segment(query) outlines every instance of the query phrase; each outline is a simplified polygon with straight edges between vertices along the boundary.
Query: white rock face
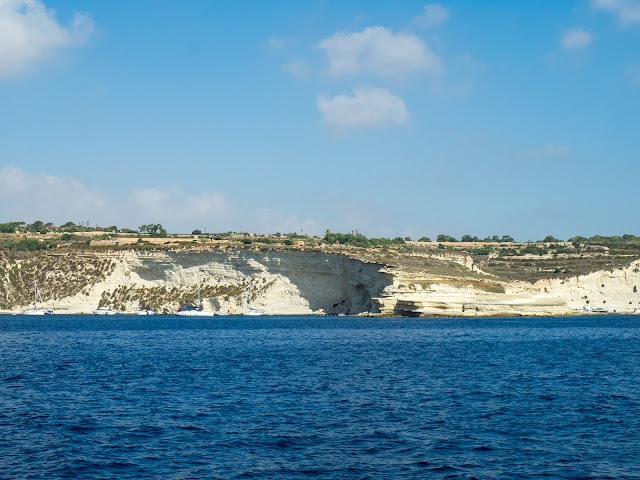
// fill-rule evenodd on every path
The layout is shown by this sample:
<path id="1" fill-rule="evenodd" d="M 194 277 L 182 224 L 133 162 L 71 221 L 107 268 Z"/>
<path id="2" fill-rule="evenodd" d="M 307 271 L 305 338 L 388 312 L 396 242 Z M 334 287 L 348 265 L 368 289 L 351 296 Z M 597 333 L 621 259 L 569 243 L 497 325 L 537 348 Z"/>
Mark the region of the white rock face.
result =
<path id="1" fill-rule="evenodd" d="M 525 282 L 478 281 L 473 279 L 440 277 L 396 274 L 393 284 L 385 288 L 379 297 L 374 298 L 374 304 L 381 313 L 389 315 L 430 316 L 434 315 L 453 316 L 569 315 L 581 311 L 586 305 L 606 309 L 612 313 L 632 313 L 640 304 L 640 261 L 635 261 L 628 267 L 612 271 L 601 271 L 578 277 L 563 280 L 555 279 L 540 281 L 533 285 Z"/>
<path id="2" fill-rule="evenodd" d="M 60 313 L 89 313 L 102 304 L 128 312 L 136 310 L 154 295 L 154 307 L 173 313 L 187 301 L 195 302 L 199 276 L 204 310 L 225 310 L 230 313 L 245 313 L 250 307 L 263 310 L 268 314 L 309 314 L 316 313 L 339 314 L 380 313 L 384 315 L 431 316 L 566 315 L 580 311 L 587 305 L 619 313 L 630 313 L 640 306 L 640 260 L 625 268 L 612 271 L 602 271 L 563 280 L 555 279 L 543 280 L 533 285 L 525 282 L 503 282 L 491 277 L 442 277 L 423 272 L 409 273 L 371 263 L 366 263 L 343 255 L 308 251 L 260 251 L 256 249 L 219 250 L 136 251 L 85 254 L 110 259 L 115 266 L 105 277 L 74 295 L 43 305 Z M 472 270 L 473 266 L 461 258 L 452 260 Z M 29 305 L 16 306 L 13 311 L 25 310 Z"/>
<path id="3" fill-rule="evenodd" d="M 87 313 L 97 308 L 104 294 L 109 294 L 124 286 L 147 289 L 162 288 L 190 289 L 195 292 L 199 276 L 202 292 L 208 287 L 241 287 L 241 292 L 233 296 L 202 297 L 205 310 L 225 310 L 230 313 L 244 313 L 251 307 L 262 309 L 268 314 L 357 313 L 373 310 L 372 298 L 392 282 L 391 275 L 380 271 L 380 265 L 364 263 L 343 256 L 316 252 L 288 251 L 283 252 L 271 251 L 234 250 L 226 251 L 215 250 L 203 251 L 188 250 L 175 252 L 129 252 L 110 256 L 117 266 L 105 280 L 93 286 L 88 295 L 80 294 L 60 300 L 54 307 L 60 313 Z M 125 311 L 133 311 L 140 307 L 145 297 L 124 303 Z M 179 305 L 175 301 L 162 305 L 170 311 L 176 311 Z"/>

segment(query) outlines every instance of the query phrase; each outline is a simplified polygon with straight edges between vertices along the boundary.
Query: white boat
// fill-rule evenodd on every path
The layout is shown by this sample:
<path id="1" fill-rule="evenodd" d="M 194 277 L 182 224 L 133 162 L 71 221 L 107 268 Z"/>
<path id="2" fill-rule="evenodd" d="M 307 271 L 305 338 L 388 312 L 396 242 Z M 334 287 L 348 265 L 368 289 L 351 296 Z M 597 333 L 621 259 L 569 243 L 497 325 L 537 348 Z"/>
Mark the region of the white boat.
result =
<path id="1" fill-rule="evenodd" d="M 264 315 L 264 311 L 262 310 L 255 309 L 251 307 L 250 307 L 248 311 L 244 314 L 246 315 L 249 316 L 259 316 Z"/>
<path id="2" fill-rule="evenodd" d="M 151 296 L 149 292 L 149 296 L 148 301 L 146 305 L 147 309 L 142 306 L 142 304 L 138 310 L 134 312 L 134 315 L 145 316 L 152 315 L 156 315 L 156 310 L 152 308 L 151 307 Z"/>
<path id="3" fill-rule="evenodd" d="M 198 277 L 198 288 L 197 292 L 198 298 L 198 307 L 188 307 L 183 310 L 181 310 L 175 315 L 182 316 L 207 317 L 213 317 L 215 314 L 215 312 L 204 311 L 202 305 L 200 294 L 200 283 L 199 266 L 197 273 Z"/>
<path id="4" fill-rule="evenodd" d="M 633 312 L 633 314 L 640 314 L 640 306 L 639 308 L 635 308 Z"/>
<path id="5" fill-rule="evenodd" d="M 103 306 L 93 311 L 94 316 L 95 315 L 114 315 L 117 313 L 105 306 Z"/>
<path id="6" fill-rule="evenodd" d="M 34 279 L 34 308 L 21 312 L 21 315 L 29 315 L 34 316 L 49 315 L 53 314 L 53 311 L 49 309 L 38 309 L 37 304 L 37 300 L 39 296 L 40 302 L 44 303 L 38 289 L 36 281 Z"/>
<path id="7" fill-rule="evenodd" d="M 198 308 L 194 308 L 190 309 L 187 309 L 179 311 L 176 315 L 181 316 L 208 317 L 213 317 L 215 314 L 215 312 L 206 311 L 197 309 Z"/>
<path id="8" fill-rule="evenodd" d="M 221 309 L 215 312 L 216 317 L 217 316 L 227 316 L 229 315 L 227 311 L 223 309 Z"/>

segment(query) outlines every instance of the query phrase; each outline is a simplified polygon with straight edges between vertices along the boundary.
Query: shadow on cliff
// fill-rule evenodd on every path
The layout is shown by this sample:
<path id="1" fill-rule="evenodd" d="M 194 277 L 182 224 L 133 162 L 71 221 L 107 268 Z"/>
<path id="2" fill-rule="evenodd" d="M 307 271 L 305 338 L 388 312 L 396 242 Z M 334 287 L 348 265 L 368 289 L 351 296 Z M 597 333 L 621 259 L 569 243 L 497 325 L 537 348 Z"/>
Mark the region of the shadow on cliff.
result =
<path id="1" fill-rule="evenodd" d="M 383 289 L 392 283 L 392 275 L 380 271 L 381 265 L 370 263 L 364 263 L 341 255 L 318 252 L 283 251 L 267 251 L 263 252 L 243 250 L 217 251 L 196 251 L 166 252 L 167 255 L 141 258 L 141 263 L 135 270 L 141 279 L 149 281 L 163 280 L 171 284 L 183 284 L 184 270 L 198 266 L 217 282 L 225 284 L 240 284 L 250 278 L 262 275 L 280 275 L 290 281 L 297 289 L 312 311 L 322 310 L 328 314 L 354 314 L 374 311 L 372 298 L 380 295 Z"/>

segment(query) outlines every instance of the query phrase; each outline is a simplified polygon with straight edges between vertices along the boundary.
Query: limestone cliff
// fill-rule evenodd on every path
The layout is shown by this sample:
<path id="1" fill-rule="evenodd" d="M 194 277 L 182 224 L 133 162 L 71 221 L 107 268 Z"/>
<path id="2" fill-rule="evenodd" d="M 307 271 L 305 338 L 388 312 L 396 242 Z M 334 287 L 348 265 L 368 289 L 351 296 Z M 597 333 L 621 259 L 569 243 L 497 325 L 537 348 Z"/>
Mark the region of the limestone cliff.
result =
<path id="1" fill-rule="evenodd" d="M 518 280 L 505 280 L 480 270 L 471 258 L 462 254 L 448 255 L 442 252 L 422 257 L 411 254 L 404 268 L 369 259 L 362 253 L 333 253 L 309 250 L 289 250 L 245 248 L 184 249 L 42 252 L 14 256 L 0 255 L 0 308 L 14 312 L 28 308 L 32 302 L 34 281 L 38 283 L 47 307 L 59 313 L 88 313 L 102 305 L 129 313 L 147 305 L 170 314 L 182 306 L 196 303 L 199 277 L 202 302 L 206 310 L 225 310 L 231 313 L 245 313 L 249 307 L 262 309 L 269 314 L 362 314 L 369 312 L 385 315 L 424 316 L 558 315 L 572 314 L 588 305 L 628 314 L 640 305 L 640 261 L 636 260 L 625 266 L 572 277 L 539 280 L 535 283 Z"/>
<path id="2" fill-rule="evenodd" d="M 533 284 L 522 281 L 505 281 L 486 276 L 482 278 L 441 276 L 422 273 L 395 271 L 393 284 L 385 288 L 381 295 L 374 298 L 375 309 L 385 315 L 426 316 L 487 316 L 536 315 L 566 315 L 583 311 L 585 307 L 604 308 L 610 312 L 631 313 L 640 306 L 640 295 L 637 290 L 640 285 L 640 261 L 635 261 L 628 266 L 616 269 L 594 272 L 581 276 L 540 280 Z"/>
<path id="3" fill-rule="evenodd" d="M 171 312 L 177 311 L 181 305 L 196 303 L 199 279 L 202 302 L 205 309 L 216 310 L 223 309 L 231 313 L 244 313 L 249 307 L 262 309 L 269 314 L 358 313 L 373 310 L 372 298 L 392 283 L 392 275 L 381 271 L 381 265 L 363 262 L 340 255 L 309 251 L 211 250 L 187 250 L 177 251 L 135 251 L 58 255 L 54 257 L 43 255 L 26 260 L 6 261 L 0 273 L 5 275 L 4 308 L 14 311 L 27 308 L 33 296 L 33 280 L 37 280 L 48 308 L 53 308 L 59 313 L 88 313 L 102 305 L 128 312 L 148 306 Z M 82 275 L 82 270 L 93 273 L 81 282 L 76 282 Z M 69 284 L 62 281 L 66 276 Z"/>

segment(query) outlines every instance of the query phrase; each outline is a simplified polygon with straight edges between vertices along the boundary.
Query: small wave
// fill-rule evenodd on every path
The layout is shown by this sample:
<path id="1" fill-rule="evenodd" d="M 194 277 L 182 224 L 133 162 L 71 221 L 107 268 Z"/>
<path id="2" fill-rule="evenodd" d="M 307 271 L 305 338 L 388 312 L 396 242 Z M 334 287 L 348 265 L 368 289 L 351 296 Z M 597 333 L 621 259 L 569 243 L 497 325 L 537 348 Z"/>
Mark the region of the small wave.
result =
<path id="1" fill-rule="evenodd" d="M 482 445 L 484 446 L 478 446 L 473 448 L 472 450 L 475 451 L 490 451 L 494 450 L 490 447 L 486 446 Z"/>
<path id="2" fill-rule="evenodd" d="M 447 464 L 445 464 L 440 466 L 431 468 L 430 470 L 436 472 L 443 472 L 455 471 L 459 470 L 454 467 Z"/>

